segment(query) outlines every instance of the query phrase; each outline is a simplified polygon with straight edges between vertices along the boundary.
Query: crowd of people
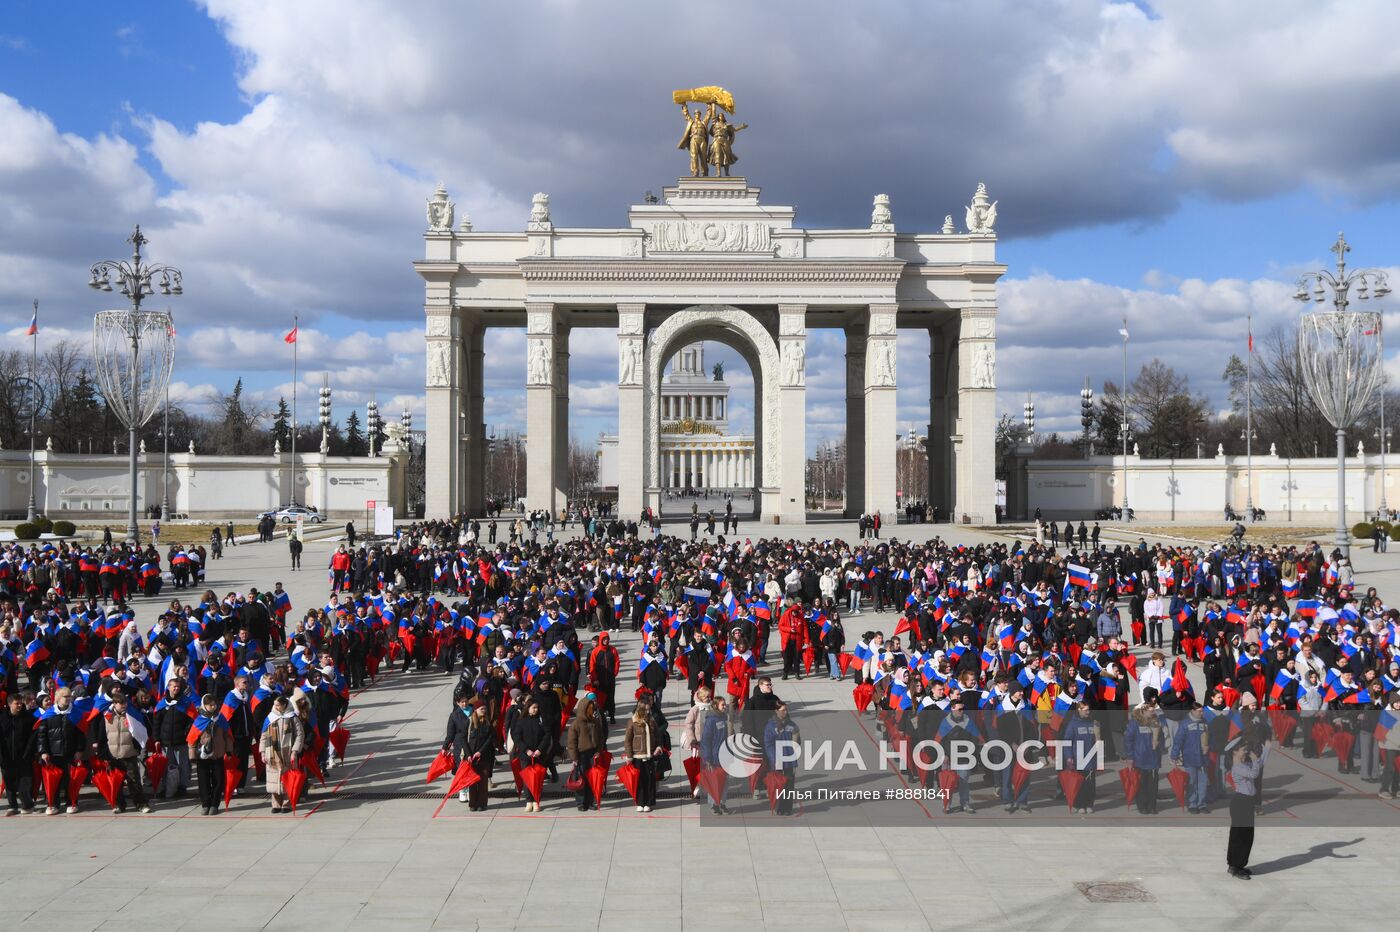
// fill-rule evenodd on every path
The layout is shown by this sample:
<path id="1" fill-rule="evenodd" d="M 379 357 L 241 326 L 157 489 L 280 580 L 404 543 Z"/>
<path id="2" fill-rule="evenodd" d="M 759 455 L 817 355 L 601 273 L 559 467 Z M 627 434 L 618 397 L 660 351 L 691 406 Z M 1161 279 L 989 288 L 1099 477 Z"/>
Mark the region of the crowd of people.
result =
<path id="1" fill-rule="evenodd" d="M 114 811 L 149 811 L 158 800 L 179 800 L 195 793 L 205 815 L 215 815 L 254 783 L 263 784 L 274 812 L 289 811 L 296 804 L 282 776 L 290 771 L 320 780 L 343 754 L 349 732 L 343 727 L 352 685 L 360 687 L 388 640 L 381 617 L 369 618 L 364 599 L 327 604 L 289 626 L 291 599 L 278 582 L 270 591 L 229 592 L 222 596 L 204 587 L 202 560 L 191 559 L 200 548 L 173 547 L 164 572 L 154 547 L 8 544 L 0 553 L 0 762 L 10 814 L 76 812 L 88 782 Z M 157 599 L 166 578 L 180 594 L 162 605 Z"/>
<path id="2" fill-rule="evenodd" d="M 284 591 L 173 601 L 144 632 L 128 605 L 152 551 L 95 553 L 95 574 L 78 548 L 9 546 L 0 559 L 0 597 L 6 601 L 0 669 L 11 700 L 2 744 L 12 807 L 26 809 L 24 770 L 38 764 L 72 768 L 86 756 L 124 770 L 130 799 L 142 807 L 140 765 L 119 763 L 159 753 L 170 761 L 156 794 L 179 795 L 193 763 L 206 811 L 221 790 L 219 757 L 245 788 L 251 753 L 273 772 L 329 763 L 327 752 L 350 691 L 377 677 L 382 664 L 459 676 L 442 748 L 454 772 L 470 765 L 459 799 L 485 809 L 495 769 L 508 766 L 529 811 L 538 811 L 543 795 L 532 778 L 565 783 L 580 809 L 600 804 L 612 730 L 621 727 L 622 780 L 642 813 L 657 806 L 657 784 L 681 764 L 697 798 L 726 813 L 725 791 L 705 783 L 726 739 L 743 732 L 765 751 L 758 768 L 791 786 L 799 775 L 774 750 L 798 724 L 774 691 L 776 678 L 853 679 L 856 700 L 896 742 L 1000 739 L 1014 746 L 1052 736 L 1069 740 L 1068 779 L 1053 782 L 1056 797 L 1082 813 L 1094 810 L 1101 767 L 1087 748 L 1102 744 L 1107 762 L 1123 759 L 1134 773 L 1130 801 L 1145 815 L 1158 810 L 1161 778 L 1183 770 L 1185 808 L 1203 813 L 1249 786 L 1254 808 L 1270 748 L 1297 746 L 1304 757 L 1334 756 L 1338 767 L 1392 797 L 1399 791 L 1400 617 L 1373 589 L 1358 593 L 1348 559 L 1319 547 L 1090 545 L 1085 527 L 1065 549 L 1034 540 L 961 546 L 941 541 L 684 539 L 637 532 L 651 523 L 646 516 L 563 542 L 516 534 L 499 541 L 477 520 L 425 522 L 402 529 L 393 540 L 338 546 L 330 564 L 331 601 L 291 624 Z M 973 812 L 971 788 L 982 777 L 1010 812 L 1030 807 L 1032 784 L 1011 769 L 923 772 L 910 760 L 910 774 L 950 788 L 949 809 Z M 674 739 L 663 698 L 681 688 L 687 712 Z M 623 629 L 640 634 L 640 654 L 623 658 L 615 634 Z M 848 634 L 847 625 L 888 612 L 885 621 Z M 30 757 L 15 722 L 33 721 Z M 268 775 L 274 809 L 288 806 Z"/>

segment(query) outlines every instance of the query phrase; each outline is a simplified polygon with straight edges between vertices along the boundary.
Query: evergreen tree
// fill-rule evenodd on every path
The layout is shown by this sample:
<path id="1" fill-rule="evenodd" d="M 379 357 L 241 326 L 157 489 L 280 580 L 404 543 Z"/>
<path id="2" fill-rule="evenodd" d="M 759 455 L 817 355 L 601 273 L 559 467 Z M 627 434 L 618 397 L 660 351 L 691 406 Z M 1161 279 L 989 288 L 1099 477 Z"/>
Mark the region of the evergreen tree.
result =
<path id="1" fill-rule="evenodd" d="M 276 444 L 280 444 L 281 448 L 285 450 L 290 448 L 291 434 L 291 413 L 285 397 L 279 397 L 278 407 L 274 416 L 271 431 L 271 437 Z"/>
<path id="2" fill-rule="evenodd" d="M 357 411 L 352 409 L 346 420 L 344 436 L 346 448 L 346 455 L 355 456 L 363 456 L 367 454 L 366 439 Z"/>

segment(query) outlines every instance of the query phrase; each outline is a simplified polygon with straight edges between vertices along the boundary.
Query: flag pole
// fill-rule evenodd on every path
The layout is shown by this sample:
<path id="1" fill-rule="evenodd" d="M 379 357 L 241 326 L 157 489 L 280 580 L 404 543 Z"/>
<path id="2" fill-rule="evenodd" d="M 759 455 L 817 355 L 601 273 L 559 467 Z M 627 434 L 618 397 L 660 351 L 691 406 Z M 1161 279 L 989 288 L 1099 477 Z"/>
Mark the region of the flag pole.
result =
<path id="1" fill-rule="evenodd" d="M 297 392 L 297 372 L 299 333 L 299 317 L 294 314 L 293 342 L 293 395 L 291 437 L 291 475 L 292 481 L 291 502 L 292 506 L 298 504 L 297 497 Z"/>
<path id="2" fill-rule="evenodd" d="M 1247 466 L 1247 499 L 1246 506 L 1250 522 L 1254 521 L 1254 508 L 1252 498 L 1252 441 L 1253 437 L 1252 422 L 1252 358 L 1253 352 L 1252 329 L 1252 315 L 1247 315 L 1247 330 L 1248 340 L 1247 344 L 1246 387 L 1246 426 L 1245 431 Z"/>
<path id="3" fill-rule="evenodd" d="M 31 391 L 30 417 L 30 430 L 31 444 L 29 459 L 29 497 L 27 511 L 27 522 L 35 522 L 37 514 L 35 467 L 36 433 L 36 421 L 38 404 L 37 359 L 37 317 L 39 304 L 38 299 L 33 299 L 33 323 L 31 327 L 32 347 L 30 378 L 33 384 L 34 391 Z"/>

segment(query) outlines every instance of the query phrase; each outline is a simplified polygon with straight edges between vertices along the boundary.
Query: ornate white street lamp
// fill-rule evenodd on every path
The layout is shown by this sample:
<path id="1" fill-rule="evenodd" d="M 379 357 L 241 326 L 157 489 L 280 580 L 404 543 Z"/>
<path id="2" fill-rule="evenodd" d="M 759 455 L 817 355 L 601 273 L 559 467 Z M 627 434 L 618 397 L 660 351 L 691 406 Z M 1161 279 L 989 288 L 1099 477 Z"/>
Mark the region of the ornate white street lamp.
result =
<path id="1" fill-rule="evenodd" d="M 169 312 L 141 311 L 141 302 L 158 289 L 162 295 L 182 295 L 182 273 L 167 265 L 152 265 L 142 260 L 141 249 L 147 242 L 138 225 L 126 241 L 134 247 L 130 260 L 103 260 L 91 266 L 90 288 L 111 293 L 115 276 L 118 291 L 130 301 L 130 309 L 98 311 L 93 324 L 93 357 L 99 385 L 107 405 L 128 429 L 130 494 L 127 539 L 139 543 L 138 506 L 138 430 L 151 418 L 164 396 L 173 365 L 174 329 Z"/>
<path id="2" fill-rule="evenodd" d="M 1323 269 L 1305 274 L 1298 281 L 1297 300 L 1322 304 L 1331 291 L 1333 310 L 1318 309 L 1301 317 L 1299 335 L 1299 358 L 1306 386 L 1321 412 L 1336 431 L 1337 465 L 1337 522 L 1335 547 L 1349 557 L 1350 540 L 1345 511 L 1345 431 L 1363 412 L 1380 380 L 1383 361 L 1380 340 L 1381 313 L 1349 311 L 1349 295 L 1354 288 L 1358 299 L 1379 298 L 1390 293 L 1386 273 L 1374 268 L 1346 271 L 1345 254 L 1351 250 L 1341 233 L 1331 250 L 1337 255 L 1335 274 Z"/>

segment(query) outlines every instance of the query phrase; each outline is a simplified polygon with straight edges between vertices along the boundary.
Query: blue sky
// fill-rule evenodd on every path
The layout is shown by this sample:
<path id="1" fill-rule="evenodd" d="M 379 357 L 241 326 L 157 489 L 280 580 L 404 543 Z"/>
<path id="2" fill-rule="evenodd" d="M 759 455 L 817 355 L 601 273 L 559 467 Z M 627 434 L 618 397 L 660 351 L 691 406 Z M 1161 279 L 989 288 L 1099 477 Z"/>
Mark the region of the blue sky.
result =
<path id="1" fill-rule="evenodd" d="M 421 286 L 408 264 L 421 250 L 422 202 L 440 178 L 480 229 L 520 229 L 533 191 L 549 190 L 558 225 L 620 226 L 628 204 L 681 172 L 669 88 L 723 82 L 754 126 L 742 140 L 743 167 L 770 203 L 796 206 L 798 226 L 861 226 L 875 192 L 889 192 L 899 230 L 932 230 L 965 204 L 978 180 L 1001 202 L 999 257 L 1010 266 L 1001 297 L 999 408 L 1018 412 L 1026 391 L 1035 392 L 1041 429 L 1074 428 L 1080 383 L 1117 377 L 1117 318 L 1133 317 L 1133 367 L 1157 355 L 1188 374 L 1194 389 L 1224 404 L 1220 372 L 1253 313 L 1256 332 L 1291 324 L 1299 309 L 1286 299 L 1298 271 L 1332 261 L 1327 247 L 1345 229 L 1357 264 L 1393 266 L 1400 173 L 1400 59 L 1392 45 L 1400 7 L 1364 0 L 1329 8 L 1299 0 L 1206 6 L 1186 0 L 1131 4 L 1091 0 L 843 4 L 779 0 L 750 9 L 745 30 L 718 38 L 677 4 L 567 1 L 477 6 L 446 0 L 180 0 L 149 6 L 14 0 L 0 39 L 0 330 L 16 335 L 35 296 L 43 302 L 44 339 L 86 340 L 91 314 L 104 304 L 83 286 L 90 261 L 125 253 L 122 239 L 138 221 L 152 238 L 151 255 L 186 270 L 187 296 L 170 302 L 181 328 L 174 394 L 197 406 L 240 376 L 265 405 L 290 390 L 290 360 L 279 336 L 301 315 L 303 397 L 329 372 L 340 418 L 375 396 L 382 408 L 422 410 Z M 615 428 L 612 341 L 598 334 L 573 348 L 573 432 L 584 439 Z M 816 334 L 809 363 L 808 446 L 840 433 L 843 394 L 840 340 Z M 488 345 L 489 421 L 523 428 L 519 334 L 493 333 Z M 923 428 L 927 390 L 926 338 L 900 337 L 900 426 Z M 736 423 L 752 416 L 751 378 L 735 353 L 711 347 L 734 380 Z"/>

